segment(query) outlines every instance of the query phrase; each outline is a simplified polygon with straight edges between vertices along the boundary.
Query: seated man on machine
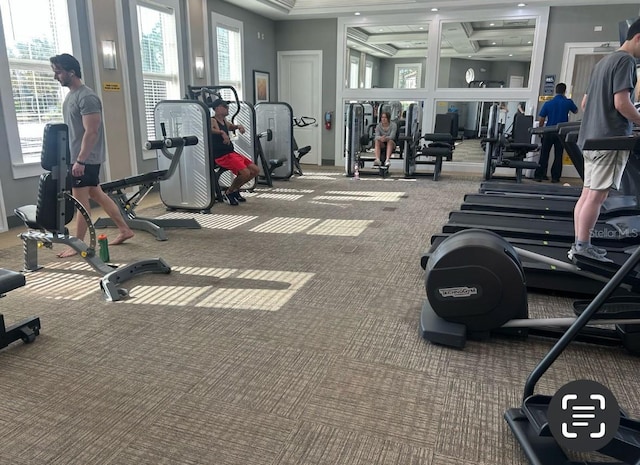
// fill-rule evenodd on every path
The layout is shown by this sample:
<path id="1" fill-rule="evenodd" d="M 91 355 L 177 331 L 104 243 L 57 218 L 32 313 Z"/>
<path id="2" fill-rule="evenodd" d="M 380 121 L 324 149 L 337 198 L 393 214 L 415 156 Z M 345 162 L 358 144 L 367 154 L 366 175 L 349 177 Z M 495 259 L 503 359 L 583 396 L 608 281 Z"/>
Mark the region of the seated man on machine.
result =
<path id="1" fill-rule="evenodd" d="M 229 131 L 239 130 L 243 135 L 246 129 L 241 125 L 236 125 L 228 121 L 226 117 L 228 114 L 228 103 L 222 99 L 217 99 L 210 105 L 214 111 L 214 115 L 211 119 L 211 148 L 214 160 L 217 165 L 232 172 L 235 176 L 234 180 L 228 188 L 223 194 L 223 201 L 230 205 L 237 206 L 241 202 L 247 202 L 240 192 L 240 188 L 246 183 L 250 181 L 259 175 L 259 167 L 248 158 L 234 151 L 234 147 L 229 137 Z"/>
<path id="2" fill-rule="evenodd" d="M 395 140 L 397 131 L 397 127 L 396 123 L 391 121 L 391 116 L 389 112 L 385 111 L 381 113 L 381 121 L 377 126 L 375 132 L 375 155 L 374 166 L 381 166 L 381 153 L 384 146 L 385 156 L 384 166 L 390 166 L 391 155 L 395 149 L 396 145 Z"/>

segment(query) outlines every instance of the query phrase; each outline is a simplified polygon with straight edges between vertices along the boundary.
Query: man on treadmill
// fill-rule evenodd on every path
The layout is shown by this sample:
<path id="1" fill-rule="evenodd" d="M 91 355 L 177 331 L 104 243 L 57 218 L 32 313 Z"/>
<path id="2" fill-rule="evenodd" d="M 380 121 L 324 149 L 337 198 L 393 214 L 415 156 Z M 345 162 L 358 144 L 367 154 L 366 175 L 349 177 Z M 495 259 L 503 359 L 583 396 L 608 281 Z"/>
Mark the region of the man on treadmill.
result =
<path id="1" fill-rule="evenodd" d="M 619 49 L 602 59 L 594 68 L 587 90 L 582 101 L 583 117 L 579 133 L 578 144 L 581 149 L 587 139 L 631 135 L 633 124 L 640 125 L 640 114 L 633 105 L 633 93 L 637 83 L 636 66 L 636 59 L 640 57 L 640 18 L 629 27 L 626 39 Z M 603 262 L 613 262 L 605 256 L 607 251 L 591 244 L 592 234 L 600 213 L 600 209 L 611 188 L 619 189 L 621 180 L 629 155 L 629 151 L 603 150 L 584 150 L 584 187 L 574 209 L 575 242 L 567 254 L 572 261 L 575 256 L 582 256 Z"/>

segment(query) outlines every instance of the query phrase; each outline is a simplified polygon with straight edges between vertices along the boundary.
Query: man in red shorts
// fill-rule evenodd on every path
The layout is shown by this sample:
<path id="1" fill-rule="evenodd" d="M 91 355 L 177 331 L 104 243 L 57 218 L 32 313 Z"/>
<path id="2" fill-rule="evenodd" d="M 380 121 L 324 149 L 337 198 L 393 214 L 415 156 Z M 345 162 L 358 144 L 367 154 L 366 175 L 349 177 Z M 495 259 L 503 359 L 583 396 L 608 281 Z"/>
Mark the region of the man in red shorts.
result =
<path id="1" fill-rule="evenodd" d="M 222 99 L 216 99 L 211 105 L 214 111 L 214 116 L 211 120 L 211 128 L 212 134 L 211 149 L 216 164 L 223 168 L 227 169 L 233 173 L 235 177 L 232 183 L 223 195 L 223 201 L 228 204 L 236 206 L 241 202 L 247 201 L 240 193 L 240 188 L 246 183 L 258 176 L 259 172 L 258 166 L 246 157 L 234 151 L 234 147 L 229 137 L 229 131 L 239 130 L 242 135 L 246 129 L 241 125 L 237 125 L 233 124 L 226 119 L 228 112 L 228 105 L 226 101 Z"/>

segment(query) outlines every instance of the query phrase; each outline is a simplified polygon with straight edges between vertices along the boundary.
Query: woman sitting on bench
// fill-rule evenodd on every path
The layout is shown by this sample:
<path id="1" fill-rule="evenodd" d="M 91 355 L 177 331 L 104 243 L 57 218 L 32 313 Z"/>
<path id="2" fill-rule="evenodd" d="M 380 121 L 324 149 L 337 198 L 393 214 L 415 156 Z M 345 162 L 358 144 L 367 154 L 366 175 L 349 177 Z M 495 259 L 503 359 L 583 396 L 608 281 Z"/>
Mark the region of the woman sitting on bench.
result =
<path id="1" fill-rule="evenodd" d="M 397 131 L 397 127 L 396 123 L 390 120 L 391 116 L 389 112 L 385 111 L 381 113 L 381 121 L 377 126 L 375 132 L 375 155 L 374 166 L 381 166 L 381 153 L 384 146 L 386 151 L 385 156 L 384 166 L 389 166 L 390 164 L 391 155 L 395 149 L 396 145 L 395 140 Z"/>

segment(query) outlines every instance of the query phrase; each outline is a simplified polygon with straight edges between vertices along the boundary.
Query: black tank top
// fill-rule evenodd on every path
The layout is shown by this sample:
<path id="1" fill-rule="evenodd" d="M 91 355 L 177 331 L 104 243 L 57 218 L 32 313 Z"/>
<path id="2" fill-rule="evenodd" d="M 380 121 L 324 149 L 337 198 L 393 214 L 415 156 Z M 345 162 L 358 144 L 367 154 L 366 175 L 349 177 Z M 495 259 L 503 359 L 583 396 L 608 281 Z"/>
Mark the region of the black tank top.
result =
<path id="1" fill-rule="evenodd" d="M 211 141 L 211 153 L 213 154 L 213 158 L 216 159 L 221 157 L 235 150 L 232 142 L 225 144 L 223 140 L 222 134 L 212 134 Z M 217 119 L 216 121 L 220 130 L 221 130 L 229 136 L 229 131 L 226 125 L 226 119 L 224 123 L 220 123 Z"/>

